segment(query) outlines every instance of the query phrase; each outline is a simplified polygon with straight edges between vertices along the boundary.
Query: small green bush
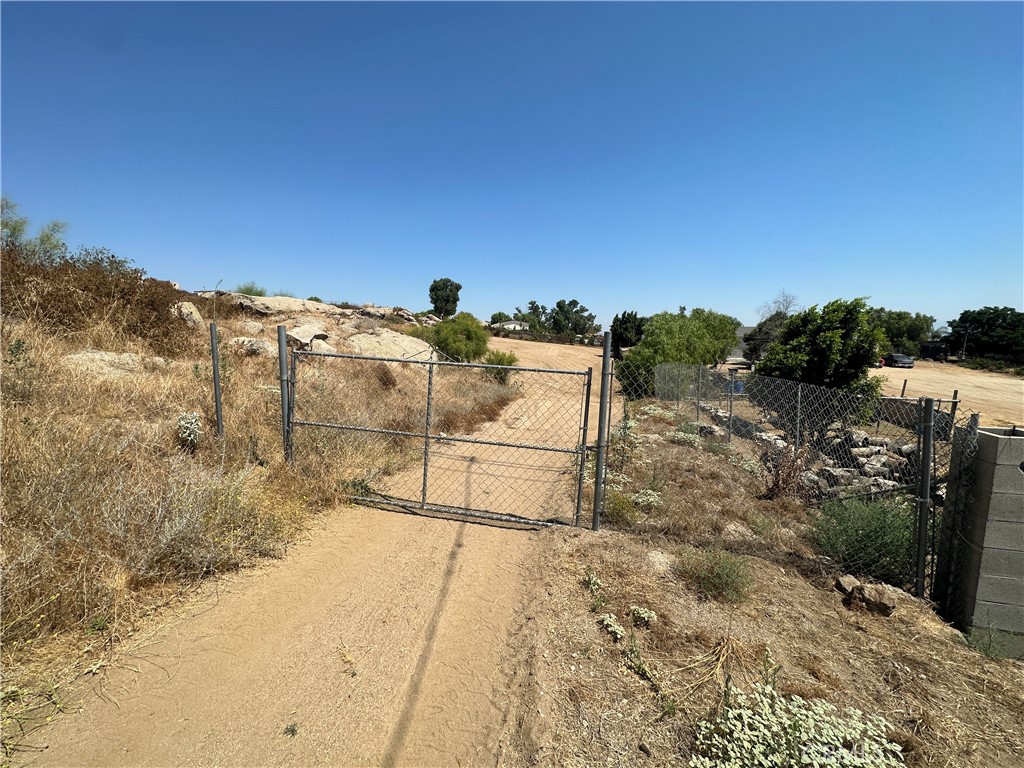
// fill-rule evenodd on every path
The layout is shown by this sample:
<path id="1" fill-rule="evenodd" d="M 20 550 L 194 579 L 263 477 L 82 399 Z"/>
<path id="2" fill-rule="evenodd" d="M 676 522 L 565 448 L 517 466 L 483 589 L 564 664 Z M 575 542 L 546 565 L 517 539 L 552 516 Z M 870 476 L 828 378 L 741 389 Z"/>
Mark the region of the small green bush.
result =
<path id="1" fill-rule="evenodd" d="M 892 726 L 882 718 L 867 715 L 854 708 L 841 711 L 831 704 L 818 700 L 807 701 L 797 696 L 784 697 L 770 685 L 758 682 L 748 694 L 727 684 L 720 710 L 715 717 L 698 723 L 693 755 L 689 763 L 690 768 L 746 768 L 754 766 L 776 766 L 780 768 L 803 765 L 819 766 L 823 768 L 896 768 L 904 764 L 901 748 L 886 737 Z"/>
<path id="2" fill-rule="evenodd" d="M 676 574 L 685 580 L 700 596 L 735 604 L 743 601 L 748 594 L 752 581 L 748 565 L 743 559 L 720 549 L 700 550 L 685 546 L 681 551 L 675 568 Z"/>
<path id="3" fill-rule="evenodd" d="M 235 288 L 235 293 L 258 297 L 264 297 L 268 294 L 265 288 L 252 281 L 248 281 L 240 284 Z"/>
<path id="4" fill-rule="evenodd" d="M 519 361 L 517 357 L 514 353 L 495 350 L 489 350 L 484 358 L 483 362 L 488 365 L 505 366 L 516 366 Z M 502 369 L 485 369 L 490 376 L 503 385 L 508 383 L 509 380 L 514 372 Z"/>
<path id="5" fill-rule="evenodd" d="M 322 303 L 323 303 L 323 300 L 319 297 L 314 295 L 309 297 L 305 300 L 313 302 Z"/>
<path id="6" fill-rule="evenodd" d="M 823 554 L 832 559 L 837 567 L 858 576 L 867 576 L 901 587 L 914 578 L 914 538 L 915 516 L 911 500 L 904 497 L 884 500 L 834 500 L 825 504 L 820 514 L 813 520 L 809 533 L 810 540 Z"/>
<path id="7" fill-rule="evenodd" d="M 640 515 L 636 504 L 632 498 L 632 494 L 609 489 L 604 498 L 604 507 L 601 518 L 602 522 L 609 524 L 616 528 L 627 529 L 638 522 Z"/>
<path id="8" fill-rule="evenodd" d="M 486 354 L 489 335 L 487 331 L 474 316 L 468 313 L 460 313 L 453 318 L 445 321 L 433 327 L 434 346 L 445 355 L 455 360 L 463 362 L 471 362 L 481 359 Z"/>

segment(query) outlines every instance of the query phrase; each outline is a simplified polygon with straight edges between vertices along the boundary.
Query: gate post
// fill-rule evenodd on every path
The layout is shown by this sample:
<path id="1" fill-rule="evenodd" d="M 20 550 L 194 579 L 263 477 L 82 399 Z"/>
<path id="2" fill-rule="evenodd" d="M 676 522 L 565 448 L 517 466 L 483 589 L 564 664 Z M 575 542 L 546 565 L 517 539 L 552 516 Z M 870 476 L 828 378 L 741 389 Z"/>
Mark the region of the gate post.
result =
<path id="1" fill-rule="evenodd" d="M 286 327 L 282 325 L 277 325 L 278 343 L 279 372 L 282 418 L 282 430 L 283 448 L 286 460 L 289 460 L 290 414 L 290 386 L 288 370 L 288 356 Z"/>
<path id="2" fill-rule="evenodd" d="M 428 382 L 426 408 L 424 439 L 423 466 L 423 473 L 421 495 L 421 509 L 425 510 L 427 501 L 428 472 L 429 458 L 430 429 L 431 425 L 434 368 L 433 361 L 428 364 Z"/>
<path id="3" fill-rule="evenodd" d="M 736 382 L 736 375 L 739 368 L 729 368 L 729 385 L 728 400 L 729 410 L 728 433 L 728 442 L 732 443 L 734 416 L 734 394 Z"/>
<path id="4" fill-rule="evenodd" d="M 590 408 L 590 401 L 592 389 L 592 378 L 593 368 L 589 367 L 586 374 L 583 416 L 579 458 L 580 464 L 578 471 L 578 480 L 574 526 L 579 527 L 582 505 L 582 497 L 585 471 L 588 458 L 588 427 Z"/>
<path id="5" fill-rule="evenodd" d="M 916 557 L 915 595 L 923 598 L 925 591 L 925 584 L 931 480 L 933 441 L 934 413 L 935 400 L 931 398 L 926 398 L 921 401 L 921 410 L 920 414 L 921 450 L 919 458 L 919 483 L 917 503 L 918 511 L 916 530 Z"/>
<path id="6" fill-rule="evenodd" d="M 604 339 L 601 376 L 599 417 L 594 494 L 594 504 L 592 526 L 592 530 L 596 531 L 600 530 L 600 518 L 603 505 L 604 478 L 608 436 L 608 427 L 607 422 L 610 410 L 611 378 L 611 332 L 605 331 Z"/>

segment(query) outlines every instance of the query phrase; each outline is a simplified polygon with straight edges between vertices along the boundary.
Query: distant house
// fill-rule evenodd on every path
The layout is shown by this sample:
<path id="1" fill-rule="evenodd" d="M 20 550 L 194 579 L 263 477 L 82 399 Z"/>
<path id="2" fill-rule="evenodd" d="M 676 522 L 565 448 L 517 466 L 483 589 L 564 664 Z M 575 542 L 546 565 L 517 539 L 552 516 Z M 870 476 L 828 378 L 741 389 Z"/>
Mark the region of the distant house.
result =
<path id="1" fill-rule="evenodd" d="M 529 323 L 524 321 L 516 320 L 509 320 L 497 323 L 493 323 L 489 326 L 494 330 L 513 331 L 529 331 Z"/>
<path id="2" fill-rule="evenodd" d="M 737 346 L 727 354 L 727 360 L 741 360 L 745 359 L 745 346 L 743 337 L 755 329 L 753 326 L 741 326 L 736 330 L 737 342 Z"/>

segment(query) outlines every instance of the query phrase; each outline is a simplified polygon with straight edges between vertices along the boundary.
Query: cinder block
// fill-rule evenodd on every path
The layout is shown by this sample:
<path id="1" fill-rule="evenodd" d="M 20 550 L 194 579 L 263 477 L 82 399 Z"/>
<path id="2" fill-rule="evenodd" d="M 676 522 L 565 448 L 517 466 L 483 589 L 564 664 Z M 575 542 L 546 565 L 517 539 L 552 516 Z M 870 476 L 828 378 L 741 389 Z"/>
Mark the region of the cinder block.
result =
<path id="1" fill-rule="evenodd" d="M 1024 610 L 1024 580 L 989 576 L 982 576 L 978 582 L 976 600 L 991 603 L 1003 604 L 1017 607 Z"/>
<path id="2" fill-rule="evenodd" d="M 978 600 L 975 606 L 972 626 L 996 629 L 1017 633 L 1024 633 L 1024 606 L 1015 606 Z"/>
<path id="3" fill-rule="evenodd" d="M 989 521 L 996 521 L 1020 523 L 1024 523 L 1024 497 L 1014 494 L 993 492 L 989 495 L 978 499 L 979 503 L 978 509 L 983 511 L 987 509 Z"/>
<path id="4" fill-rule="evenodd" d="M 986 576 L 995 576 L 1009 578 L 1024 578 L 1024 552 L 1017 552 L 1009 550 L 991 549 L 985 549 L 981 557 L 980 574 Z"/>
<path id="5" fill-rule="evenodd" d="M 1012 465 L 999 465 L 989 462 L 977 460 L 975 464 L 975 472 L 974 491 L 976 497 L 992 492 L 1015 494 L 1024 497 L 1024 472 L 1020 467 Z"/>
<path id="6" fill-rule="evenodd" d="M 981 461 L 1002 465 L 1010 465 L 1019 466 L 1024 460 L 1024 434 L 1019 430 L 1015 430 L 1015 435 L 1009 435 L 1010 430 L 989 427 L 985 427 L 978 430 L 978 447 L 977 458 Z"/>
<path id="7" fill-rule="evenodd" d="M 985 529 L 984 545 L 985 549 L 998 549 L 1024 552 L 1024 523 L 996 521 L 990 519 Z"/>

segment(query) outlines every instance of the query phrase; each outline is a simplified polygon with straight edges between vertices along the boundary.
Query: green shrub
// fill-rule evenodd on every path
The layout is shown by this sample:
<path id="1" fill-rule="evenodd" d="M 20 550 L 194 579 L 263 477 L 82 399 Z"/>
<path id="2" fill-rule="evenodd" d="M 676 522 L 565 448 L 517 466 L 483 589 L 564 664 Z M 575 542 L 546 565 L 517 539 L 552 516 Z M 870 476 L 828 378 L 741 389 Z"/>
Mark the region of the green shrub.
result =
<path id="1" fill-rule="evenodd" d="M 284 289 L 280 289 L 277 291 L 275 291 L 273 295 L 276 297 L 282 297 L 297 298 L 294 293 Z"/>
<path id="2" fill-rule="evenodd" d="M 685 546 L 681 551 L 675 568 L 677 575 L 684 579 L 702 597 L 733 603 L 738 603 L 745 599 L 752 583 L 752 579 L 747 563 L 741 558 L 719 549 L 700 550 Z"/>
<path id="3" fill-rule="evenodd" d="M 689 762 L 690 768 L 746 768 L 750 766 L 789 766 L 808 765 L 832 768 L 894 768 L 904 765 L 901 748 L 886 737 L 892 726 L 882 718 L 869 716 L 854 708 L 841 711 L 831 704 L 818 700 L 807 701 L 797 696 L 782 696 L 769 684 L 757 683 L 748 694 L 727 684 L 720 709 L 715 718 L 697 723 L 694 753 Z"/>
<path id="4" fill-rule="evenodd" d="M 323 303 L 323 300 L 319 297 L 314 295 L 309 297 L 305 300 L 312 302 Z"/>
<path id="5" fill-rule="evenodd" d="M 453 318 L 437 325 L 432 328 L 435 348 L 448 357 L 461 362 L 471 362 L 481 359 L 487 351 L 488 334 L 486 330 L 474 316 L 468 313 L 460 313 Z"/>
<path id="6" fill-rule="evenodd" d="M 268 294 L 265 288 L 252 281 L 248 281 L 240 284 L 235 288 L 235 293 L 258 297 L 264 297 Z"/>
<path id="7" fill-rule="evenodd" d="M 906 498 L 879 500 L 834 500 L 825 504 L 820 514 L 813 520 L 809 533 L 810 540 L 822 553 L 832 559 L 838 568 L 859 576 L 868 576 L 898 586 L 903 586 L 914 578 L 914 538 L 915 517 L 912 502 Z"/>
<path id="8" fill-rule="evenodd" d="M 601 517 L 602 522 L 618 528 L 627 529 L 639 521 L 639 511 L 630 493 L 609 489 L 604 498 L 604 507 Z"/>
<path id="9" fill-rule="evenodd" d="M 519 362 L 517 357 L 514 353 L 495 350 L 489 350 L 483 360 L 484 364 L 499 366 L 516 366 Z M 504 369 L 485 369 L 488 374 L 501 384 L 507 384 L 511 376 L 515 372 Z"/>

